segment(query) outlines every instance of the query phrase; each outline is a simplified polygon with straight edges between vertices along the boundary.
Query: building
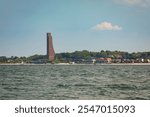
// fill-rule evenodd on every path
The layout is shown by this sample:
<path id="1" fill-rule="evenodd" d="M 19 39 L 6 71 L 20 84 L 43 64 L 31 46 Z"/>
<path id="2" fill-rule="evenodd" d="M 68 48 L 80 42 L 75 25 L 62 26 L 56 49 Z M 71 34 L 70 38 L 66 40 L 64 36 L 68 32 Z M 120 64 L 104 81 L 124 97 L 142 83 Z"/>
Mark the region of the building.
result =
<path id="1" fill-rule="evenodd" d="M 110 58 L 104 58 L 100 57 L 102 58 L 98 58 L 94 59 L 96 60 L 96 63 L 111 63 L 112 61 L 112 59 Z"/>
<path id="2" fill-rule="evenodd" d="M 50 62 L 54 61 L 55 57 L 55 54 L 53 46 L 51 33 L 47 33 L 47 55 L 48 61 L 52 61 Z"/>

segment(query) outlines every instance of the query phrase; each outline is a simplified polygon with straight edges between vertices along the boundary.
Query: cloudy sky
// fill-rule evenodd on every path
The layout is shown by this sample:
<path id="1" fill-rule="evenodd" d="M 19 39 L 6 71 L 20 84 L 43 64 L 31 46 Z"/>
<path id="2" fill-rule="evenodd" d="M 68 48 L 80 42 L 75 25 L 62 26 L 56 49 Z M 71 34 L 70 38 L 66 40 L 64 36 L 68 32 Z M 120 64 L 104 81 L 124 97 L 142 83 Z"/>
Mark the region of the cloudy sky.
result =
<path id="1" fill-rule="evenodd" d="M 53 38 L 54 47 L 56 53 L 63 52 L 72 52 L 78 50 L 100 51 L 103 50 L 117 50 L 130 52 L 145 51 L 150 51 L 150 0 L 0 0 L 0 56 L 29 56 L 35 54 L 46 54 L 46 33 L 51 31 Z"/>

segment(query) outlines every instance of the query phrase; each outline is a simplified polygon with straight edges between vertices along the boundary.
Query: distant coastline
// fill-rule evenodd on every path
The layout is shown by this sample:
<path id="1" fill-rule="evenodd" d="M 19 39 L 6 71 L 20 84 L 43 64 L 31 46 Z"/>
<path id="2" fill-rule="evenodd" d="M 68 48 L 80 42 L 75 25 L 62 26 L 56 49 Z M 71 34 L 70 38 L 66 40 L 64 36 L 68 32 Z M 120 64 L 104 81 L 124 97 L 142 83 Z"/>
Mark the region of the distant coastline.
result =
<path id="1" fill-rule="evenodd" d="M 34 55 L 27 57 L 24 56 L 22 57 L 13 56 L 9 57 L 4 56 L 0 56 L 0 64 L 20 64 L 18 65 L 27 64 L 67 64 L 101 64 L 108 65 L 106 64 L 117 65 L 129 65 L 149 65 L 150 61 L 150 52 L 136 52 L 131 53 L 120 51 L 113 51 L 105 50 L 107 51 L 102 50 L 99 52 L 92 52 L 87 50 L 83 50 L 81 51 L 77 51 L 69 53 L 70 52 L 60 53 L 56 53 L 54 60 L 49 60 L 48 55 Z"/>
<path id="2" fill-rule="evenodd" d="M 136 66 L 141 66 L 139 65 L 144 66 L 150 65 L 150 63 L 111 63 L 107 64 L 109 63 L 105 63 L 91 64 L 87 64 L 77 63 L 73 64 L 65 63 L 61 63 L 47 64 L 34 64 L 28 63 L 24 64 L 18 63 L 0 63 L 0 66 L 6 65 L 7 67 L 7 65 L 10 66 L 19 66 L 30 65 L 34 65 L 32 66 L 37 65 L 44 65 L 42 66 L 47 65 L 98 65 L 103 66 L 107 65 L 105 66 L 109 65 L 113 65 L 117 66 L 121 65 L 122 67 L 122 65 L 133 66 L 131 65 Z"/>

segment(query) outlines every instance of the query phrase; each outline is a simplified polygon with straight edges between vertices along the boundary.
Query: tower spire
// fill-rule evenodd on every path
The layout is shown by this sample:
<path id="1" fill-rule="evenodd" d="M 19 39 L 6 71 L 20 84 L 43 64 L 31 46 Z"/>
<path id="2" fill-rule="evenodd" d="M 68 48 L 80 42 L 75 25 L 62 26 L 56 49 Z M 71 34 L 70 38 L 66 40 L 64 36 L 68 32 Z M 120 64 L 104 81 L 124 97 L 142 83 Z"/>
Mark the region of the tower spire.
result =
<path id="1" fill-rule="evenodd" d="M 53 62 L 55 58 L 55 54 L 53 46 L 51 33 L 49 33 L 51 32 L 47 33 L 47 56 L 48 60 L 52 62 L 52 60 Z"/>

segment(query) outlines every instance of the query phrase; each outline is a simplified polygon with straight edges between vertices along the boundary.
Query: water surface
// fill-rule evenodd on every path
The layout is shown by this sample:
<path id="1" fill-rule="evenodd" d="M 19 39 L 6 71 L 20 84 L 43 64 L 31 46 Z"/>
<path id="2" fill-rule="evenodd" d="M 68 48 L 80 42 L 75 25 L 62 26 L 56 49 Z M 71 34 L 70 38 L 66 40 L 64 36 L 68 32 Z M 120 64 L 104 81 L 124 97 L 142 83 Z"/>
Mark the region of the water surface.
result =
<path id="1" fill-rule="evenodd" d="M 32 99 L 30 100 L 44 99 L 48 100 L 55 99 L 76 99 L 74 100 L 83 99 L 126 99 L 150 99 L 150 66 L 144 66 L 138 65 L 134 66 L 130 65 L 131 66 L 121 65 L 117 66 L 109 65 L 0 65 L 0 99 L 16 99 L 14 100 L 21 99 Z"/>

